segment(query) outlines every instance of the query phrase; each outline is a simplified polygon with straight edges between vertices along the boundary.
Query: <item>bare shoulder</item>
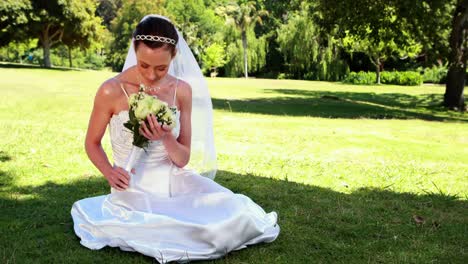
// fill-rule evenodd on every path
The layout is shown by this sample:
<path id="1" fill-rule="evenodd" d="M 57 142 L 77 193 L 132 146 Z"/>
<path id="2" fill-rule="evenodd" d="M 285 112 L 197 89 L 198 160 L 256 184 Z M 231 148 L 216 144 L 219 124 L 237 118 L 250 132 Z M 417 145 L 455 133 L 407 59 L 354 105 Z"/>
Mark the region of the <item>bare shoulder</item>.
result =
<path id="1" fill-rule="evenodd" d="M 115 103 L 123 91 L 120 91 L 119 84 L 118 80 L 111 78 L 102 83 L 98 90 L 97 89 L 96 95 L 94 101 L 94 108 L 99 111 L 103 112 L 109 115 L 115 112 L 116 107 Z"/>
<path id="2" fill-rule="evenodd" d="M 179 78 L 177 89 L 177 94 L 184 98 L 188 98 L 191 99 L 192 95 L 192 89 L 190 85 L 186 82 L 180 79 Z"/>
<path id="3" fill-rule="evenodd" d="M 119 81 L 114 78 L 110 78 L 101 84 L 96 94 L 96 98 L 111 99 L 113 99 L 118 98 L 121 92 L 119 89 Z"/>

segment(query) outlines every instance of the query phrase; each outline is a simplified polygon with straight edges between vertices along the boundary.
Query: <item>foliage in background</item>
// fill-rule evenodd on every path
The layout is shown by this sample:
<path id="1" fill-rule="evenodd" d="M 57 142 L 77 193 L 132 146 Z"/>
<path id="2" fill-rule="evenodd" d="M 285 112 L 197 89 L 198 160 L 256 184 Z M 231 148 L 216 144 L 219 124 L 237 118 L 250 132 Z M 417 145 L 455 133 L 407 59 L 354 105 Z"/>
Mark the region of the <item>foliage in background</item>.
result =
<path id="1" fill-rule="evenodd" d="M 250 69 L 257 70 L 264 66 L 266 46 L 265 36 L 258 38 L 253 30 L 257 24 L 262 24 L 262 18 L 268 15 L 268 11 L 264 10 L 261 2 L 246 0 L 236 2 L 231 2 L 226 5 L 218 7 L 216 11 L 220 15 L 225 17 L 227 24 L 232 26 L 239 32 L 242 46 L 244 78 L 248 78 L 248 73 Z M 229 46 L 232 56 L 229 58 L 238 59 L 235 55 L 235 46 Z M 237 68 L 235 61 L 233 66 L 231 69 L 231 75 L 233 72 L 232 70 Z M 253 59 L 255 65 L 252 67 L 248 66 Z M 248 54 L 250 49 L 253 49 L 253 55 Z M 234 36 L 238 34 L 231 34 Z"/>
<path id="2" fill-rule="evenodd" d="M 123 0 L 98 0 L 98 5 L 96 11 L 97 15 L 101 17 L 102 21 L 102 23 L 109 31 L 111 28 L 111 24 L 112 20 L 114 20 L 118 13 L 118 10 L 122 7 L 123 3 Z"/>
<path id="3" fill-rule="evenodd" d="M 65 67 L 78 68 L 98 70 L 105 67 L 105 57 L 100 55 L 92 50 L 81 49 L 77 48 L 71 49 L 63 44 L 52 50 L 51 57 L 51 61 L 54 66 Z M 69 57 L 73 59 L 73 64 L 70 64 L 70 60 Z"/>
<path id="4" fill-rule="evenodd" d="M 226 76 L 234 77 L 245 76 L 245 64 L 244 59 L 243 44 L 240 38 L 240 33 L 232 26 L 227 29 L 225 42 L 228 43 L 226 50 L 227 56 L 229 59 L 225 65 L 224 71 Z M 248 72 L 259 72 L 266 64 L 265 60 L 266 56 L 267 45 L 266 36 L 257 37 L 253 28 L 249 28 L 246 33 L 249 45 L 249 51 L 247 54 L 247 58 Z"/>
<path id="5" fill-rule="evenodd" d="M 401 57 L 406 56 L 415 56 L 421 50 L 421 46 L 414 38 L 404 20 L 400 19 L 392 2 L 383 0 L 374 1 L 358 0 L 320 0 L 319 8 L 322 14 L 320 18 L 322 24 L 326 25 L 330 34 L 338 29 L 338 35 L 344 38 L 343 46 L 350 52 L 362 52 L 366 54 L 374 65 L 376 73 L 376 83 L 380 84 L 380 73 L 383 68 L 383 64 L 388 57 L 397 56 Z"/>
<path id="6" fill-rule="evenodd" d="M 114 41 L 110 47 L 106 58 L 107 62 L 111 67 L 113 71 L 120 72 L 123 67 L 129 46 L 130 46 L 131 37 L 134 29 L 140 20 L 147 14 L 166 14 L 165 10 L 163 6 L 164 0 L 151 1 L 141 0 L 132 0 L 123 2 L 123 6 L 118 12 L 116 18 L 112 21 L 111 25 Z"/>
<path id="7" fill-rule="evenodd" d="M 202 69 L 205 73 L 209 73 L 211 77 L 216 77 L 218 74 L 218 69 L 226 64 L 226 55 L 225 51 L 226 47 L 224 43 L 220 44 L 214 43 L 205 49 L 205 51 L 202 57 L 203 65 L 202 63 L 203 67 Z"/>
<path id="8" fill-rule="evenodd" d="M 449 52 L 449 39 L 451 28 L 451 22 L 457 0 L 428 0 L 418 1 L 394 0 L 393 2 L 395 13 L 399 19 L 403 21 L 414 39 L 415 39 L 421 44 L 422 48 L 421 54 L 424 58 L 422 67 L 430 67 L 437 64 L 448 56 Z"/>
<path id="9" fill-rule="evenodd" d="M 55 45 L 62 42 L 70 47 L 80 46 L 82 48 L 88 48 L 94 40 L 98 42 L 101 30 L 101 19 L 95 15 L 96 6 L 94 0 L 72 1 L 61 1 L 57 0 L 49 1 L 30 1 L 24 0 L 17 3 L 10 1 L 3 2 L 0 6 L 0 17 L 4 18 L 8 21 L 14 21 L 0 31 L 1 44 L 6 44 L 5 39 L 20 41 L 27 41 L 34 38 L 38 38 L 43 50 L 44 67 L 51 67 L 50 56 L 50 49 Z"/>
<path id="10" fill-rule="evenodd" d="M 171 0 L 166 2 L 165 7 L 168 16 L 174 23 L 178 29 L 183 35 L 187 43 L 193 52 L 195 57 L 200 63 L 206 48 L 215 43 L 222 44 L 223 40 L 223 19 L 215 14 L 214 9 L 207 6 L 203 0 L 183 1 L 185 0 Z"/>
<path id="11" fill-rule="evenodd" d="M 28 13 L 32 11 L 33 8 L 30 0 L 2 0 L 0 3 L 0 47 L 6 46 L 11 42 L 28 39 L 25 33 L 20 30 L 19 29 L 28 23 Z"/>
<path id="12" fill-rule="evenodd" d="M 290 12 L 286 18 L 287 22 L 279 27 L 277 31 L 277 41 L 279 44 L 279 51 L 283 54 L 284 58 L 285 64 L 291 77 L 298 79 L 321 80 L 337 81 L 342 79 L 349 71 L 345 62 L 339 58 L 340 52 L 340 43 L 331 35 L 327 35 L 321 34 L 319 27 L 314 21 L 308 4 L 302 4 L 300 10 L 294 12 Z"/>
<path id="13" fill-rule="evenodd" d="M 446 66 L 435 66 L 435 65 L 431 68 L 419 69 L 420 72 L 423 72 L 423 82 L 426 83 L 445 84 L 446 82 L 447 74 L 448 70 Z"/>
<path id="14" fill-rule="evenodd" d="M 145 14 L 159 13 L 168 16 L 182 32 L 205 73 L 210 74 L 208 62 L 225 59 L 226 63 L 216 69 L 218 76 L 245 76 L 340 81 L 350 71 L 368 71 L 374 69 L 377 73 L 383 71 L 420 71 L 425 82 L 445 83 L 449 70 L 434 70 L 441 65 L 465 65 L 462 47 L 468 33 L 468 23 L 461 19 L 467 11 L 468 0 L 379 1 L 355 0 L 296 0 L 286 1 L 264 0 L 253 1 L 243 0 L 195 0 L 191 1 L 175 0 L 168 1 L 116 0 L 58 1 L 5 0 L 0 3 L 0 51 L 0 60 L 45 65 L 40 60 L 47 60 L 40 50 L 44 41 L 24 30 L 16 29 L 44 26 L 51 22 L 55 23 L 49 29 L 49 35 L 55 35 L 55 44 L 50 52 L 53 65 L 99 69 L 107 65 L 115 71 L 120 71 L 128 48 L 133 28 Z M 461 102 L 466 75 L 461 68 L 446 89 L 454 96 L 446 96 L 454 102 Z M 225 55 L 213 48 L 225 43 Z M 450 32 L 455 32 L 453 44 L 449 45 Z M 449 59 L 462 58 L 456 63 L 449 64 Z M 81 37 L 64 34 L 66 32 L 78 33 Z M 38 23 L 34 24 L 31 17 L 37 18 Z M 60 30 L 66 26 L 69 30 Z M 100 17 L 101 24 L 96 23 Z M 30 45 L 36 43 L 36 48 Z"/>
<path id="15" fill-rule="evenodd" d="M 0 49 L 0 60 L 2 61 L 22 63 L 26 62 L 29 63 L 33 63 L 34 55 L 33 53 L 37 45 L 38 40 L 36 39 L 26 41 L 18 42 L 14 41 L 10 42 L 5 46 Z M 43 60 L 36 62 L 39 63 Z"/>
<path id="16" fill-rule="evenodd" d="M 408 86 L 420 86 L 423 82 L 423 78 L 419 72 L 407 71 L 403 72 L 395 71 L 386 71 L 381 73 L 381 84 L 388 84 Z M 370 85 L 375 84 L 376 74 L 375 72 L 362 72 L 350 72 L 344 80 L 344 83 L 354 84 L 361 85 Z"/>

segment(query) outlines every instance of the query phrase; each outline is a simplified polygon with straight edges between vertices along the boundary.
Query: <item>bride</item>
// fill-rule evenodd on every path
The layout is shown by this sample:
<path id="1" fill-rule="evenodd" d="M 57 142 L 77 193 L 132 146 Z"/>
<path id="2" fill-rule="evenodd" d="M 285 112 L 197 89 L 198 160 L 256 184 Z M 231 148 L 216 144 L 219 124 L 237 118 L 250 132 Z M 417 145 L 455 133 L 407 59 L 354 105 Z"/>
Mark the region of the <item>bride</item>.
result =
<path id="1" fill-rule="evenodd" d="M 261 242 L 273 242 L 280 232 L 275 212 L 267 213 L 247 196 L 236 194 L 213 181 L 216 165 L 212 129 L 212 105 L 206 84 L 199 67 L 184 39 L 167 18 L 150 14 L 137 25 L 122 73 L 104 82 L 96 94 L 87 132 L 85 146 L 89 158 L 107 180 L 111 188 L 111 194 L 82 199 L 74 203 L 71 210 L 76 235 L 81 239 L 81 244 L 90 249 L 97 250 L 106 246 L 117 247 L 126 251 L 136 251 L 154 258 L 160 262 L 201 260 L 219 258 L 228 252 Z M 129 119 L 128 97 L 137 92 L 140 85 L 145 86 L 145 92 L 166 102 L 175 109 L 176 125 L 173 129 L 159 125 L 154 116 L 148 116 L 148 127 L 143 122 L 139 133 L 151 141 L 145 152 L 140 152 L 134 164 L 130 164 L 128 158 L 131 152 L 133 134 L 122 125 Z M 114 163 L 110 163 L 100 144 L 108 124 Z"/>

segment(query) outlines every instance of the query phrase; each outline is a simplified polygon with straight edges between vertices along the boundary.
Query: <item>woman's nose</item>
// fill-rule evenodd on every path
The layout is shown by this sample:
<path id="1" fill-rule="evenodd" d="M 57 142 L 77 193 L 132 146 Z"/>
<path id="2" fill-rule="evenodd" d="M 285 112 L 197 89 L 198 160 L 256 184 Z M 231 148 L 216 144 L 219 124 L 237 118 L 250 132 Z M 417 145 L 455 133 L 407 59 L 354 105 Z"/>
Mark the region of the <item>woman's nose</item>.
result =
<path id="1" fill-rule="evenodd" d="M 148 75 L 148 79 L 152 81 L 154 81 L 156 78 L 156 73 L 155 75 L 154 71 L 150 71 Z"/>

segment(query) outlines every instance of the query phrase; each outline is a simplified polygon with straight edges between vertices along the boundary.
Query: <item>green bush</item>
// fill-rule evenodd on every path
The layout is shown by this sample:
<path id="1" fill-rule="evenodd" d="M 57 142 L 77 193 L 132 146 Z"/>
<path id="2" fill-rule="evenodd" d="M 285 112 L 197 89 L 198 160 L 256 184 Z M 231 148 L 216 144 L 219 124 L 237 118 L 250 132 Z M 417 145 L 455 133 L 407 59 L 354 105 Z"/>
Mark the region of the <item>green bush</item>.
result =
<path id="1" fill-rule="evenodd" d="M 97 70 L 102 69 L 105 65 L 104 66 L 105 57 L 98 54 L 92 50 L 83 51 L 85 50 L 76 49 L 72 49 L 72 67 L 77 68 L 89 69 L 93 69 Z M 51 62 L 53 66 L 65 67 L 69 67 L 68 49 L 63 45 L 55 48 L 51 50 Z"/>
<path id="2" fill-rule="evenodd" d="M 442 84 L 446 83 L 446 79 L 448 70 L 447 67 L 443 66 L 434 66 L 431 68 L 426 68 L 420 72 L 423 72 L 423 82 L 426 83 L 433 83 Z"/>
<path id="3" fill-rule="evenodd" d="M 359 72 L 350 72 L 347 76 L 343 81 L 343 82 L 352 84 L 363 85 L 368 85 L 375 84 L 376 82 L 376 73 L 374 72 L 367 72 L 361 71 Z"/>
<path id="4" fill-rule="evenodd" d="M 278 79 L 279 73 L 271 71 L 267 72 L 260 73 L 256 76 L 259 78 L 270 79 Z"/>
<path id="5" fill-rule="evenodd" d="M 381 84 L 389 84 L 409 86 L 414 86 L 421 85 L 423 81 L 423 77 L 417 72 L 410 71 L 402 72 L 395 71 L 389 72 L 383 71 L 385 72 L 381 72 Z M 370 85 L 376 83 L 376 72 L 366 72 L 360 71 L 362 72 L 352 72 L 348 74 L 348 75 L 344 80 L 345 83 L 355 84 L 362 85 Z"/>
<path id="6" fill-rule="evenodd" d="M 408 71 L 402 72 L 395 71 L 391 72 L 382 72 L 381 75 L 381 83 L 384 84 L 404 85 L 405 86 L 417 86 L 422 84 L 423 80 L 423 78 L 418 72 Z"/>
<path id="7" fill-rule="evenodd" d="M 279 73 L 277 77 L 277 79 L 281 79 L 279 80 L 284 79 L 288 79 L 289 75 L 288 75 L 285 73 Z"/>

